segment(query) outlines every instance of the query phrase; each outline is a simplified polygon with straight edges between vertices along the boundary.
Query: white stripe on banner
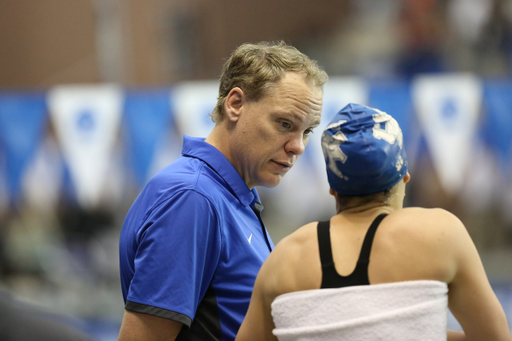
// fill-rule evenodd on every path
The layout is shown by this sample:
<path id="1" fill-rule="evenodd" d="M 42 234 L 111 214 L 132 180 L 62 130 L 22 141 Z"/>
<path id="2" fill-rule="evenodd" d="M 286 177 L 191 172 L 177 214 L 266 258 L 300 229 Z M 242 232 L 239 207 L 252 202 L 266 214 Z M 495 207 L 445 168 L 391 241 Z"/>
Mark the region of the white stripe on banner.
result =
<path id="1" fill-rule="evenodd" d="M 123 93 L 120 87 L 113 85 L 105 85 L 80 85 L 58 86 L 50 90 L 48 94 L 48 105 L 53 123 L 66 161 L 69 167 L 71 175 L 77 194 L 78 202 L 87 209 L 99 204 L 103 191 L 105 178 L 117 133 L 119 129 L 122 107 Z"/>
<path id="2" fill-rule="evenodd" d="M 195 82 L 184 82 L 174 88 L 172 95 L 172 103 L 178 128 L 181 134 L 197 137 L 207 137 L 210 133 L 214 125 L 209 115 L 211 114 L 216 104 L 218 93 L 218 81 L 199 81 Z"/>
<path id="3" fill-rule="evenodd" d="M 412 84 L 413 99 L 416 111 L 433 159 L 433 163 L 442 185 L 448 194 L 454 194 L 460 191 L 463 185 L 476 138 L 475 133 L 477 122 L 481 107 L 482 95 L 482 85 L 479 79 L 474 75 L 465 73 L 460 74 L 430 75 L 418 76 Z"/>

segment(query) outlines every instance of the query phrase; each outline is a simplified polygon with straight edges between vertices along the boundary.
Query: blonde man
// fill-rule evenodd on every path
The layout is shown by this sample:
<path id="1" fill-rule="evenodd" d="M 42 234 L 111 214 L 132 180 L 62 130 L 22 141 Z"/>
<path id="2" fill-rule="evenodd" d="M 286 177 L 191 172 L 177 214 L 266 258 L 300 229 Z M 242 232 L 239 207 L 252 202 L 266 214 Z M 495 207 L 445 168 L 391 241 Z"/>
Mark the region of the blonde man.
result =
<path id="1" fill-rule="evenodd" d="M 134 340 L 233 340 L 247 310 L 254 282 L 260 267 L 274 246 L 260 217 L 261 205 L 255 186 L 276 187 L 303 152 L 311 132 L 319 124 L 322 106 L 322 87 L 328 76 L 317 64 L 292 46 L 280 42 L 275 43 L 245 44 L 235 50 L 224 66 L 219 89 L 218 103 L 211 117 L 217 124 L 206 139 L 185 136 L 182 155 L 150 180 L 127 214 L 120 237 L 120 263 L 125 312 L 119 336 L 119 341 Z"/>

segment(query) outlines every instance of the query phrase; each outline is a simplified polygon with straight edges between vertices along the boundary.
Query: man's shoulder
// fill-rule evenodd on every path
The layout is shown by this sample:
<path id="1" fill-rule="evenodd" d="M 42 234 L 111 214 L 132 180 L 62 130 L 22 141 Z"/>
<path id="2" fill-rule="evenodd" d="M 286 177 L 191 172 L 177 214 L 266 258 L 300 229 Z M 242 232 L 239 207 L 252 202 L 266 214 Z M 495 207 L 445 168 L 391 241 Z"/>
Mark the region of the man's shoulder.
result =
<path id="1" fill-rule="evenodd" d="M 146 216 L 156 208 L 167 202 L 172 203 L 185 200 L 190 203 L 197 202 L 207 202 L 211 205 L 216 206 L 219 202 L 220 194 L 222 190 L 221 179 L 216 179 L 213 171 L 202 161 L 197 159 L 185 157 L 181 157 L 161 170 L 149 180 L 133 204 L 130 210 Z"/>
<path id="2" fill-rule="evenodd" d="M 202 160 L 196 158 L 184 156 L 180 156 L 178 159 L 161 170 L 154 176 L 149 181 L 146 187 L 150 190 L 156 190 L 160 191 L 168 189 L 174 192 L 178 190 L 194 190 L 205 194 L 214 193 L 216 188 L 222 188 L 222 178 Z"/>

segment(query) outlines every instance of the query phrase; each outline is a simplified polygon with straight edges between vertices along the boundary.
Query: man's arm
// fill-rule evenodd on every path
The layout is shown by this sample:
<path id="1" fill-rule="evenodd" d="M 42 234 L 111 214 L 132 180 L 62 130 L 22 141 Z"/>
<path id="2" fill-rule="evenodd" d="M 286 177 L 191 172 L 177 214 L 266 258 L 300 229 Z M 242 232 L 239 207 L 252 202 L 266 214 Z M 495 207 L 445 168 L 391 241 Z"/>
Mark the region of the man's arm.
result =
<path id="1" fill-rule="evenodd" d="M 201 297 L 211 280 L 216 269 L 221 247 L 220 232 L 217 226 L 217 216 L 209 201 L 202 195 L 194 191 L 183 191 L 158 206 L 145 221 L 147 227 L 141 236 L 134 262 L 135 271 L 125 298 L 126 302 L 137 303 L 135 309 L 125 310 L 119 340 L 174 340 L 185 323 L 190 325 L 196 310 L 196 297 Z M 158 316 L 181 315 L 180 323 Z M 147 306 L 152 313 L 156 310 L 158 314 L 150 315 L 145 313 Z"/>
<path id="2" fill-rule="evenodd" d="M 118 341 L 138 341 L 142 340 L 147 341 L 173 341 L 175 340 L 183 325 L 180 323 L 167 319 L 145 314 L 137 313 L 125 310 L 120 332 L 118 337 Z"/>

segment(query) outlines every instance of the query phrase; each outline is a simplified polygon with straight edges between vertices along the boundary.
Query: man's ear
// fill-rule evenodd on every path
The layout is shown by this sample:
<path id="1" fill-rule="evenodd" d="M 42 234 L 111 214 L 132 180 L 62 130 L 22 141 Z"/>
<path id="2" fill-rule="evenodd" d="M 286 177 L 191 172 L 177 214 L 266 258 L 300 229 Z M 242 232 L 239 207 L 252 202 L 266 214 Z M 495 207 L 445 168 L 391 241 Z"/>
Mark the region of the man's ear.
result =
<path id="1" fill-rule="evenodd" d="M 242 89 L 238 87 L 234 87 L 229 93 L 226 98 L 224 106 L 227 119 L 233 122 L 238 121 L 245 99 L 245 95 Z"/>

